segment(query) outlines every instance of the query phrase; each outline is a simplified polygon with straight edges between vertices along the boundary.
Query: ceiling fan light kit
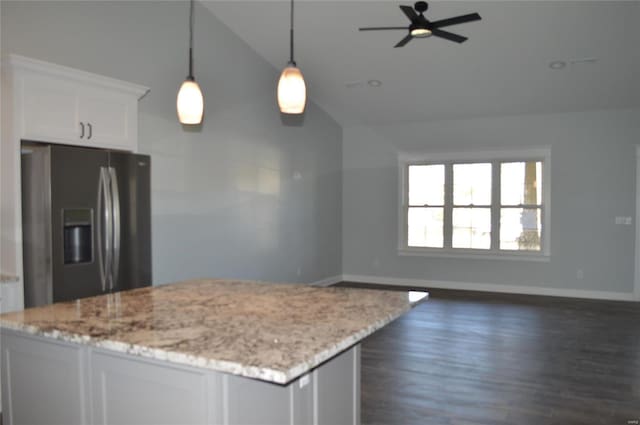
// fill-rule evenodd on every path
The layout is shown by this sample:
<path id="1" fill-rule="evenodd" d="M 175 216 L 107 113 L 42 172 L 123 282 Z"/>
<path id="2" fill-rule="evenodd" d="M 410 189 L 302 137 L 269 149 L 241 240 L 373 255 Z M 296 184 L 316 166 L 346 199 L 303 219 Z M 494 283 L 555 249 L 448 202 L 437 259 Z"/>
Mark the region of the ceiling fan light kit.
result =
<path id="1" fill-rule="evenodd" d="M 291 0 L 290 9 L 290 59 L 287 65 L 282 72 L 277 87 L 277 99 L 280 112 L 286 114 L 303 114 L 306 104 L 306 85 L 302 73 L 294 60 L 294 5 L 293 0 Z"/>
<path id="2" fill-rule="evenodd" d="M 410 30 L 410 34 L 415 38 L 424 38 L 428 37 L 432 35 L 432 33 L 429 29 L 425 28 L 414 28 Z"/>
<path id="3" fill-rule="evenodd" d="M 404 5 L 399 6 L 402 11 L 411 22 L 409 26 L 389 27 L 368 27 L 358 29 L 362 31 L 399 30 L 407 30 L 408 34 L 393 47 L 402 47 L 415 38 L 426 38 L 432 36 L 443 38 L 454 42 L 461 43 L 467 40 L 467 38 L 441 29 L 441 28 L 479 20 L 482 19 L 478 13 L 473 13 L 436 21 L 430 21 L 423 15 L 428 9 L 428 4 L 423 1 L 417 1 L 413 7 Z"/>
<path id="4" fill-rule="evenodd" d="M 176 104 L 178 118 L 180 123 L 187 125 L 196 125 L 201 124 L 203 116 L 204 106 L 204 98 L 200 87 L 195 80 L 193 73 L 193 27 L 194 25 L 193 0 L 190 1 L 189 29 L 190 33 L 189 48 L 189 73 L 179 90 L 177 97 Z"/>

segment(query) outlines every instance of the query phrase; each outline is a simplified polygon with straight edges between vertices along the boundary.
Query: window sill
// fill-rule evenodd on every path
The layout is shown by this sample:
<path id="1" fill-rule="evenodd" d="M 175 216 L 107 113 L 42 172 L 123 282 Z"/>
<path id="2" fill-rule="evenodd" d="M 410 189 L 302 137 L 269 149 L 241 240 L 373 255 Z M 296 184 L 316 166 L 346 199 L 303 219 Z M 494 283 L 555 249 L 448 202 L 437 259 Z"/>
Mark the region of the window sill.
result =
<path id="1" fill-rule="evenodd" d="M 550 254 L 546 253 L 532 253 L 528 252 L 524 253 L 518 252 L 478 252 L 463 250 L 464 251 L 441 250 L 437 250 L 425 248 L 398 248 L 398 255 L 403 256 L 417 256 L 437 258 L 464 259 L 493 260 L 519 261 L 536 262 L 550 262 Z"/>

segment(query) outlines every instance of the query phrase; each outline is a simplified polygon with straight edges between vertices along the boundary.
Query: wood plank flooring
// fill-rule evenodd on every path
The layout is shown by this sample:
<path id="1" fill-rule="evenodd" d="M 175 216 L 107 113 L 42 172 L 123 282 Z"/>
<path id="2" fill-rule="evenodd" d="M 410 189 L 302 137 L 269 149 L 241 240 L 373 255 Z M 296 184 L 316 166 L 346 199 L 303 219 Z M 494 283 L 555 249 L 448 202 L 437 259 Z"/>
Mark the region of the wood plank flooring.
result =
<path id="1" fill-rule="evenodd" d="M 479 425 L 559 425 L 576 424 L 635 425 L 640 419 L 640 303 L 613 302 L 461 291 L 430 290 L 430 300 L 366 340 L 362 345 L 362 424 Z M 343 282 L 341 286 L 381 287 Z"/>

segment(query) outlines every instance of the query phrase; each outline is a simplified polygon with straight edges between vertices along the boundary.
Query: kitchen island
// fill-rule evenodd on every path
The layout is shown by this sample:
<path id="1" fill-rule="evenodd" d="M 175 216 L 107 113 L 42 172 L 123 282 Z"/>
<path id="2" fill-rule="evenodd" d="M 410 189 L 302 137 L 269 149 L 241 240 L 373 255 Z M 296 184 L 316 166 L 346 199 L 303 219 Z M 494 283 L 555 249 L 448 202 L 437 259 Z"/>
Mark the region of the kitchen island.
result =
<path id="1" fill-rule="evenodd" d="M 30 423 L 157 424 L 358 424 L 360 420 L 360 341 L 427 298 L 426 293 L 338 288 L 322 288 L 305 285 L 202 279 L 105 295 L 0 315 L 2 351 L 2 400 L 4 421 L 8 424 Z"/>

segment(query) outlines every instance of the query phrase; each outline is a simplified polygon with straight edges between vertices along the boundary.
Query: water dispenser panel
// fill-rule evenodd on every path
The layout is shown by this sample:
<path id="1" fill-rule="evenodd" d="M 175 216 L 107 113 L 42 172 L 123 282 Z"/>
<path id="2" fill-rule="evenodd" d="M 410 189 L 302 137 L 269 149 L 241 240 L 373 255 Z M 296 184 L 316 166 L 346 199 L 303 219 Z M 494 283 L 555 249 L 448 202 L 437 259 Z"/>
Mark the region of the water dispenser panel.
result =
<path id="1" fill-rule="evenodd" d="M 63 209 L 63 215 L 64 237 L 64 264 L 69 264 L 90 263 L 93 259 L 92 229 L 93 225 L 92 215 L 93 217 L 93 209 Z"/>

